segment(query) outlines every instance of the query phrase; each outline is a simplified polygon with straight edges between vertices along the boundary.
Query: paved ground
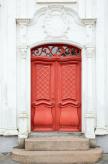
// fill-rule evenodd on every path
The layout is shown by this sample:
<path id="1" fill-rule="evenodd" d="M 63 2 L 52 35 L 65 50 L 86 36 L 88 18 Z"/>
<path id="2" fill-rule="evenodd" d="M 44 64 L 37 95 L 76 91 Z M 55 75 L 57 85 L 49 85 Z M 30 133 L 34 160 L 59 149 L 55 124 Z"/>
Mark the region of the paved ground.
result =
<path id="1" fill-rule="evenodd" d="M 9 153 L 3 153 L 1 154 L 0 155 L 0 164 L 20 164 L 11 160 L 11 154 Z M 103 159 L 99 162 L 96 164 L 108 164 L 108 154 L 104 154 L 103 157 Z"/>
<path id="2" fill-rule="evenodd" d="M 19 164 L 11 160 L 11 154 L 9 153 L 3 153 L 1 154 L 0 155 L 0 164 Z"/>
<path id="3" fill-rule="evenodd" d="M 97 163 L 100 164 L 108 164 L 108 154 L 103 154 L 103 157 L 101 161 Z"/>

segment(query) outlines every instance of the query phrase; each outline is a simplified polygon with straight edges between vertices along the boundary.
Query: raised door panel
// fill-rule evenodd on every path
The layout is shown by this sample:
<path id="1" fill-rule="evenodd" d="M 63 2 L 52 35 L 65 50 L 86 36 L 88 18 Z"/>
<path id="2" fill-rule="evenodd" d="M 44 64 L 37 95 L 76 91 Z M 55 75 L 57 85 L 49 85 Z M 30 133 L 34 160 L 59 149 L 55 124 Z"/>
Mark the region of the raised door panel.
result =
<path id="1" fill-rule="evenodd" d="M 54 105 L 55 107 L 54 98 L 54 64 L 50 62 L 37 61 L 33 61 L 32 64 L 32 68 L 31 73 L 32 71 L 32 78 L 31 76 L 32 82 L 31 80 L 32 86 L 32 91 L 31 95 L 32 105 L 32 130 L 36 131 L 40 130 L 38 131 L 50 130 L 54 129 L 55 123 L 55 112 Z"/>
<path id="2" fill-rule="evenodd" d="M 80 92 L 81 94 L 80 87 L 80 72 L 81 70 L 80 65 L 80 61 L 70 61 L 66 62 L 59 62 L 59 78 L 58 95 L 58 116 L 59 130 L 68 131 L 79 131 L 80 129 L 81 123 L 80 119 L 81 111 L 81 103 Z"/>

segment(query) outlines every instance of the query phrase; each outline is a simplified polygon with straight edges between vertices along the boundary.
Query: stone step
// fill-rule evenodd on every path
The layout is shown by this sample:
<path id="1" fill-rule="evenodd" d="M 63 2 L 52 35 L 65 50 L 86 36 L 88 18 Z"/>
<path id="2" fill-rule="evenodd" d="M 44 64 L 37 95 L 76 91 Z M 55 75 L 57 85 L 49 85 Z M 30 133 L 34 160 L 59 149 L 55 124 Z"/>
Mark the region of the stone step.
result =
<path id="1" fill-rule="evenodd" d="M 66 136 L 64 137 L 37 137 L 29 138 L 25 140 L 25 150 L 38 151 L 64 151 L 69 150 L 67 151 L 78 150 L 88 150 L 89 148 L 89 139 L 81 137 L 70 137 Z"/>
<path id="2" fill-rule="evenodd" d="M 59 136 L 63 137 L 67 136 L 70 137 L 68 136 L 73 137 L 71 136 L 76 137 L 84 137 L 84 133 L 80 132 L 64 132 L 56 131 L 58 132 L 54 131 L 52 132 L 31 132 L 29 135 L 29 137 L 33 137 L 31 138 L 36 137 L 53 137 L 51 136 L 56 137 L 61 137 Z"/>
<path id="3" fill-rule="evenodd" d="M 102 156 L 102 150 L 100 148 L 96 148 L 85 151 L 27 151 L 23 149 L 19 149 L 15 148 L 17 149 L 13 149 L 12 155 L 12 159 L 21 163 L 34 164 L 74 164 L 86 164 L 90 163 L 95 164 Z"/>

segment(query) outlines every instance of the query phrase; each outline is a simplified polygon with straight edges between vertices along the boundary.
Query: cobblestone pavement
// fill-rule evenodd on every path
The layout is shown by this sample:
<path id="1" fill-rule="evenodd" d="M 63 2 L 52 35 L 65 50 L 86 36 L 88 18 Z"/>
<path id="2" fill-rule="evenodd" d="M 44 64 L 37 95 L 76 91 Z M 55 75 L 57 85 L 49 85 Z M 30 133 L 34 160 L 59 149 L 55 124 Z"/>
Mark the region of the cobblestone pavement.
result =
<path id="1" fill-rule="evenodd" d="M 11 160 L 11 153 L 3 153 L 1 154 L 0 155 L 0 164 L 19 164 L 19 163 Z M 104 154 L 102 160 L 96 164 L 108 164 L 108 154 Z"/>

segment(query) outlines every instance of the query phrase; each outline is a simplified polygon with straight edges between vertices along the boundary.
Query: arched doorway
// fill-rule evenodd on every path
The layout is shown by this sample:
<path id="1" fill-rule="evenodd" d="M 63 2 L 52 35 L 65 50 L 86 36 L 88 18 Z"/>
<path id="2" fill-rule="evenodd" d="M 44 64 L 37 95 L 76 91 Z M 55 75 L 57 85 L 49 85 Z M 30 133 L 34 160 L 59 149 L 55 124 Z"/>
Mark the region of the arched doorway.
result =
<path id="1" fill-rule="evenodd" d="M 35 47 L 31 49 L 31 127 L 32 131 L 72 131 L 72 132 L 81 130 L 81 49 L 72 45 L 64 44 L 57 44 L 54 43 L 50 44 L 46 44 L 38 46 Z"/>

